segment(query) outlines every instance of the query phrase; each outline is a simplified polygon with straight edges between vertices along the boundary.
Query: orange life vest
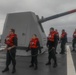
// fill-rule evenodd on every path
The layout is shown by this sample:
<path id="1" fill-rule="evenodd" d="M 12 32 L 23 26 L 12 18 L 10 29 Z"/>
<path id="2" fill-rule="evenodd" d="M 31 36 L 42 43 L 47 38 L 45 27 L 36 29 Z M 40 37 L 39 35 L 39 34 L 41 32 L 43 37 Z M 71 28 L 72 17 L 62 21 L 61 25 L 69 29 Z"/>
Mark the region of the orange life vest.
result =
<path id="1" fill-rule="evenodd" d="M 61 38 L 64 38 L 67 34 L 68 33 L 64 32 L 61 34 Z"/>
<path id="2" fill-rule="evenodd" d="M 10 34 L 6 37 L 5 41 L 5 45 L 6 44 L 9 46 L 13 46 L 14 45 L 13 40 L 14 37 L 18 37 L 17 36 L 16 34 Z"/>
<path id="3" fill-rule="evenodd" d="M 73 34 L 73 37 L 76 38 L 76 30 Z"/>
<path id="4" fill-rule="evenodd" d="M 54 42 L 54 38 L 56 33 L 57 32 L 53 31 L 49 34 L 48 39 L 48 40 Z"/>
<path id="5" fill-rule="evenodd" d="M 38 38 L 33 39 L 33 37 L 30 42 L 30 48 L 38 48 L 37 44 L 39 40 L 38 39 Z"/>

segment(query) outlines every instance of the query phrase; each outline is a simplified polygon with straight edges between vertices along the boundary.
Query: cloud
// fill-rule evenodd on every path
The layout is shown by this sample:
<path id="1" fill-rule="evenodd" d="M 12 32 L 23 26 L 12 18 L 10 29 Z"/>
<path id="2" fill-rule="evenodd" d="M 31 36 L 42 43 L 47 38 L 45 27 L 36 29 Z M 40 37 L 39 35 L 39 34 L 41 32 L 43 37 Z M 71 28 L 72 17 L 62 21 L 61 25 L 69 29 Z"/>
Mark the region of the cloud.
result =
<path id="1" fill-rule="evenodd" d="M 35 12 L 35 14 L 39 15 L 39 17 L 43 16 L 46 17 L 54 15 L 60 13 L 73 9 L 76 9 L 76 0 L 0 0 L 0 33 L 2 33 L 3 26 L 5 19 L 6 15 L 9 13 L 19 12 L 23 12 L 30 11 Z M 69 34 L 67 35 L 71 36 L 73 31 L 74 31 L 74 28 L 76 28 L 75 23 L 76 25 L 76 13 L 74 13 L 69 15 L 68 15 L 60 18 L 49 21 L 46 22 L 42 24 L 44 28 L 46 34 L 48 35 L 49 31 L 49 28 L 52 26 L 56 28 L 57 28 L 60 32 L 62 28 L 68 29 L 67 30 Z"/>

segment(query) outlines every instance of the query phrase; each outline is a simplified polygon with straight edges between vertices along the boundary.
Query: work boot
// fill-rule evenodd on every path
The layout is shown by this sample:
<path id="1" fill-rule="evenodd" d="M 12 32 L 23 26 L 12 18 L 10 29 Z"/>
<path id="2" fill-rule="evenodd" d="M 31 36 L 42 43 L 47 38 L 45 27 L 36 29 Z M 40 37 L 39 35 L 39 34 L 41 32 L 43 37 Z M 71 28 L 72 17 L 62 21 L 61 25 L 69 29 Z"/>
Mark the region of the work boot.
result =
<path id="1" fill-rule="evenodd" d="M 30 67 L 34 67 L 34 65 L 32 63 L 29 67 L 32 68 Z"/>
<path id="2" fill-rule="evenodd" d="M 13 69 L 12 71 L 13 75 L 16 71 L 16 69 Z"/>
<path id="3" fill-rule="evenodd" d="M 38 68 L 37 64 L 34 69 L 35 70 L 39 69 Z"/>
<path id="4" fill-rule="evenodd" d="M 62 54 L 62 52 L 59 53 Z"/>
<path id="5" fill-rule="evenodd" d="M 46 63 L 46 65 L 51 65 L 51 62 L 47 62 L 49 63 Z"/>
<path id="6" fill-rule="evenodd" d="M 60 54 L 66 54 L 64 52 L 60 52 Z"/>
<path id="7" fill-rule="evenodd" d="M 15 73 L 16 71 L 15 66 L 13 66 L 12 73 Z"/>
<path id="8" fill-rule="evenodd" d="M 9 71 L 9 68 L 5 68 L 2 72 L 3 73 Z"/>
<path id="9" fill-rule="evenodd" d="M 57 64 L 55 64 L 54 63 L 53 68 L 56 68 L 57 66 Z"/>

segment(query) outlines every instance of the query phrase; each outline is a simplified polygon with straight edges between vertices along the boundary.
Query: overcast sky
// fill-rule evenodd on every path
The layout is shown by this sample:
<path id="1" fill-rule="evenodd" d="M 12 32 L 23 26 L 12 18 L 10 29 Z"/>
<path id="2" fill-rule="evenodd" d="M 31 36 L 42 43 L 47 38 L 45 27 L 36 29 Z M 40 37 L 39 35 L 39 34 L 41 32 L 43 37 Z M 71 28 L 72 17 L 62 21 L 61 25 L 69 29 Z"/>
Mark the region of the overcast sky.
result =
<path id="1" fill-rule="evenodd" d="M 35 14 L 39 15 L 39 17 L 43 16 L 46 17 L 54 15 L 60 13 L 64 12 L 69 10 L 76 9 L 76 0 L 0 0 L 0 34 L 2 34 L 2 32 L 6 16 L 8 13 L 21 12 L 25 12 L 30 11 L 35 12 Z M 59 33 L 63 28 L 67 31 L 68 35 L 68 36 L 72 36 L 72 34 L 76 27 L 76 13 L 74 13 L 63 17 L 48 21 L 42 24 L 45 31 L 46 35 L 48 35 L 49 29 L 50 27 L 54 27 L 54 28 L 58 29 Z"/>

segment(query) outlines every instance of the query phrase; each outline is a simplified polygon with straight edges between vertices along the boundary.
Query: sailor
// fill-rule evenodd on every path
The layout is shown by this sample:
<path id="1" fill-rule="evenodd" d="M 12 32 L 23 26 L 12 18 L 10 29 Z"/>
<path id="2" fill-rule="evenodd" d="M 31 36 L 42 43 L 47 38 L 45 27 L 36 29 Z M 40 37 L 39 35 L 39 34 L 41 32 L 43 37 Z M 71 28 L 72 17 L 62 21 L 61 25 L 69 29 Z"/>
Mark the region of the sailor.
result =
<path id="1" fill-rule="evenodd" d="M 65 46 L 67 42 L 67 34 L 64 29 L 62 29 L 61 38 L 60 37 L 61 46 L 61 50 L 60 54 L 64 54 L 65 52 Z"/>
<path id="2" fill-rule="evenodd" d="M 34 67 L 34 70 L 37 70 L 38 68 L 38 62 L 37 58 L 38 54 L 38 49 L 41 53 L 39 40 L 36 34 L 34 34 L 31 39 L 30 44 L 29 42 L 29 46 L 27 52 L 30 48 L 31 52 L 31 65 L 28 67 Z"/>
<path id="3" fill-rule="evenodd" d="M 16 58 L 15 60 L 16 55 L 16 51 L 17 43 L 17 35 L 15 34 L 15 30 L 14 29 L 10 29 L 9 35 L 6 37 L 5 42 L 6 46 L 5 50 L 7 50 L 6 59 L 6 66 L 4 70 L 1 72 L 5 72 L 9 71 L 9 66 L 12 60 L 13 70 L 12 68 L 12 73 L 15 73 L 16 71 L 16 67 L 15 69 L 16 63 Z"/>
<path id="4" fill-rule="evenodd" d="M 56 34 L 56 40 L 55 51 L 56 55 L 57 54 L 57 50 L 56 52 L 57 49 L 57 47 L 59 40 L 59 32 L 56 30 L 58 29 L 55 30 Z"/>
<path id="5" fill-rule="evenodd" d="M 56 39 L 56 32 L 54 31 L 54 27 L 53 29 L 51 26 L 50 31 L 47 41 L 48 53 L 49 54 L 48 57 L 48 63 L 47 61 L 46 65 L 51 65 L 51 59 L 55 60 L 54 61 L 53 67 L 56 68 L 57 66 L 57 60 L 55 51 Z"/>
<path id="6" fill-rule="evenodd" d="M 76 39 L 76 28 L 73 34 L 73 39 L 72 44 L 73 50 L 71 51 L 75 51 Z"/>

